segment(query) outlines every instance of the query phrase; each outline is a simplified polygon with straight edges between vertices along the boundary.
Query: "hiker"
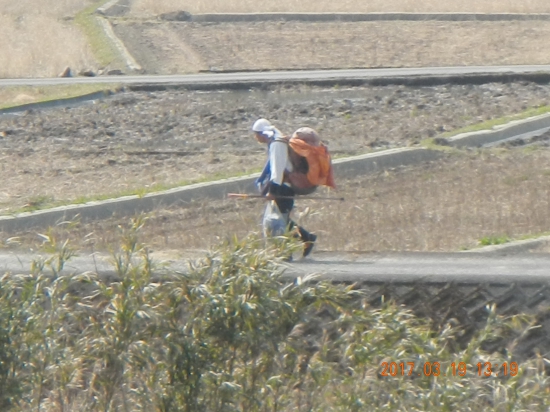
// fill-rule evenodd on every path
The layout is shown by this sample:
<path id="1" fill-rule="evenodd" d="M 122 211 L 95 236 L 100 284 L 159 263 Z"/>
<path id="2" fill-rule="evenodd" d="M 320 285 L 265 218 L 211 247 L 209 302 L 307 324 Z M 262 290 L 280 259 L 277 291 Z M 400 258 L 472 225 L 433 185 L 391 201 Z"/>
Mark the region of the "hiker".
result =
<path id="1" fill-rule="evenodd" d="M 288 141 L 284 137 L 280 131 L 267 120 L 262 118 L 256 121 L 252 128 L 257 142 L 268 145 L 268 160 L 260 177 L 256 182 L 260 191 L 269 201 L 266 207 L 263 220 L 264 234 L 268 236 L 275 236 L 283 234 L 287 230 L 296 228 L 300 239 L 304 242 L 303 257 L 308 256 L 311 252 L 317 237 L 315 234 L 310 233 L 290 219 L 290 214 L 294 206 L 294 200 L 295 192 L 285 177 L 288 173 L 293 171 L 293 167 L 289 157 Z"/>
<path id="2" fill-rule="evenodd" d="M 267 184 L 270 179 L 269 147 L 271 142 L 276 139 L 281 139 L 284 137 L 282 133 L 266 119 L 258 119 L 253 126 L 253 132 L 255 133 L 255 137 L 258 142 L 267 144 L 267 157 L 268 159 L 260 176 L 256 181 L 256 185 L 259 191 L 264 195 L 266 194 Z"/>

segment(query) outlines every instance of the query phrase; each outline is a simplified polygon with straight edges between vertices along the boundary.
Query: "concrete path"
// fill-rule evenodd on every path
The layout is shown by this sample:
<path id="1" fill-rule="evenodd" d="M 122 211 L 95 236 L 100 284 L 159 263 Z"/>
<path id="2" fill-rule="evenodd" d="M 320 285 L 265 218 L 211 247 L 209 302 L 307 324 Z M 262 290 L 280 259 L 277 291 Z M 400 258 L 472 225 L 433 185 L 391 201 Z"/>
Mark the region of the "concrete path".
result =
<path id="1" fill-rule="evenodd" d="M 375 253 L 358 255 L 346 254 L 324 254 L 315 256 L 311 259 L 296 262 L 288 266 L 288 272 L 294 275 L 301 276 L 311 273 L 318 273 L 323 278 L 339 281 L 381 282 L 426 283 L 446 283 L 450 282 L 465 283 L 502 283 L 550 281 L 550 254 L 525 254 L 505 256 L 496 256 L 474 253 L 394 253 L 382 254 Z"/>
<path id="2" fill-rule="evenodd" d="M 339 253 L 319 253 L 305 259 L 281 265 L 286 274 L 293 277 L 317 274 L 322 278 L 340 282 L 383 283 L 425 283 L 436 284 L 454 282 L 461 284 L 474 284 L 485 283 L 498 284 L 550 282 L 550 254 L 526 254 L 503 256 L 494 256 L 472 253 L 371 253 L 361 254 Z M 113 261 L 110 256 L 96 254 L 76 256 L 66 263 L 62 272 L 63 274 L 93 272 L 105 277 L 116 277 Z M 30 273 L 33 260 L 41 261 L 48 258 L 48 255 L 34 255 L 4 252 L 0 256 L 0 272 L 16 274 Z M 184 272 L 188 270 L 188 259 L 154 259 L 159 274 L 169 270 Z M 52 273 L 50 266 L 46 263 L 44 273 Z"/>
<path id="3" fill-rule="evenodd" d="M 1 79 L 0 86 L 38 86 L 68 84 L 100 84 L 104 83 L 164 85 L 175 84 L 180 86 L 207 85 L 214 86 L 222 84 L 235 84 L 243 82 L 249 87 L 255 82 L 263 83 L 272 82 L 307 82 L 357 80 L 368 80 L 425 77 L 431 78 L 438 77 L 484 75 L 536 75 L 541 76 L 550 74 L 550 65 L 506 65 L 502 66 L 471 66 L 449 67 L 404 68 L 328 70 L 309 70 L 258 72 L 219 73 L 210 73 L 186 75 L 157 75 L 80 77 L 68 78 Z"/>

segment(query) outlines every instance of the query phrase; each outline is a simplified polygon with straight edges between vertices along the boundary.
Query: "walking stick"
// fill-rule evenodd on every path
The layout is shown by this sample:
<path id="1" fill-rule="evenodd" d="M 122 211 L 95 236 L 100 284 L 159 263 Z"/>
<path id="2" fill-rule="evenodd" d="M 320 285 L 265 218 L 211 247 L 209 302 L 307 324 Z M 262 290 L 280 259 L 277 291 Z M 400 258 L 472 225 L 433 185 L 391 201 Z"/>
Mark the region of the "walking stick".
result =
<path id="1" fill-rule="evenodd" d="M 342 197 L 320 197 L 300 196 L 274 196 L 275 198 L 282 199 L 296 199 L 297 197 L 300 199 L 323 200 L 331 200 L 342 201 L 346 200 Z M 228 193 L 228 198 L 241 198 L 246 199 L 251 198 L 266 199 L 266 197 L 262 195 L 257 195 L 237 193 Z"/>

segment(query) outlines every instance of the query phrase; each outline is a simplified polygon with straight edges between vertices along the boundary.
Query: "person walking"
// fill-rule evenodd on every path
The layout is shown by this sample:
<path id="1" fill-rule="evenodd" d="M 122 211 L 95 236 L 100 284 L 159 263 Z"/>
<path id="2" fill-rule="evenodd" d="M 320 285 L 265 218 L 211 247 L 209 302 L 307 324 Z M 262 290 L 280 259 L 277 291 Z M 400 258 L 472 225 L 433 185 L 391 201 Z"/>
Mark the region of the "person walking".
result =
<path id="1" fill-rule="evenodd" d="M 264 234 L 268 236 L 275 236 L 283 234 L 287 230 L 296 229 L 299 237 L 304 244 L 302 256 L 306 257 L 310 254 L 317 238 L 315 234 L 309 232 L 294 222 L 290 217 L 294 204 L 295 193 L 290 184 L 285 180 L 285 175 L 293 171 L 293 167 L 289 157 L 288 143 L 280 131 L 266 119 L 262 118 L 253 123 L 252 130 L 256 139 L 259 143 L 266 144 L 268 148 L 268 159 L 261 175 L 256 182 L 258 188 L 268 201 L 264 214 L 263 222 Z"/>

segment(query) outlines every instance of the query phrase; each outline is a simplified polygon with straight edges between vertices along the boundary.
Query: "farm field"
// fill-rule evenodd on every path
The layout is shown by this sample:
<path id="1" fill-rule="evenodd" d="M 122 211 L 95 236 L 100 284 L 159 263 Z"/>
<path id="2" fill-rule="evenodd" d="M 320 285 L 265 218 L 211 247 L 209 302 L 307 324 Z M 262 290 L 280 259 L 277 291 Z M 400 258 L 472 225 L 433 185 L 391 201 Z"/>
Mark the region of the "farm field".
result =
<path id="1" fill-rule="evenodd" d="M 3 173 L 10 173 L 0 192 L 0 213 L 7 214 L 46 208 L 57 205 L 160 190 L 183 184 L 251 173 L 261 169 L 266 150 L 254 142 L 249 132 L 251 123 L 258 117 L 268 117 L 287 133 L 304 124 L 318 128 L 336 158 L 390 148 L 420 145 L 423 140 L 465 127 L 530 110 L 534 112 L 548 105 L 548 85 L 519 82 L 509 84 L 461 85 L 444 85 L 428 87 L 389 86 L 385 87 L 329 88 L 298 86 L 239 92 L 190 92 L 181 90 L 150 92 L 123 92 L 96 104 L 69 109 L 25 112 L 22 116 L 0 117 L 0 154 Z M 446 12 L 513 12 L 545 13 L 548 5 L 535 1 L 521 4 L 497 2 L 462 2 L 460 6 L 424 1 L 421 6 L 411 2 L 370 2 L 368 11 L 355 2 L 340 3 L 340 9 L 331 9 L 329 3 L 317 3 L 314 11 L 309 3 L 301 3 L 300 10 L 281 3 L 262 2 L 247 10 L 245 2 L 203 3 L 135 1 L 125 19 L 111 19 L 116 31 L 147 73 L 176 73 L 206 70 L 257 70 L 291 68 L 383 67 L 491 64 L 545 64 L 550 54 L 539 41 L 550 27 L 546 22 L 385 22 L 338 24 L 334 23 L 236 24 L 193 24 L 162 22 L 154 17 L 160 13 L 183 9 L 193 13 L 273 11 Z M 449 250 L 474 245 L 476 240 L 492 234 L 472 233 L 453 242 L 437 241 L 386 240 L 377 235 L 378 243 L 368 242 L 373 248 L 415 250 Z M 82 8 L 96 3 L 58 3 L 47 15 L 65 23 Z M 518 235 L 536 232 L 533 224 L 528 228 L 493 228 L 491 232 Z M 204 243 L 187 240 L 176 245 L 166 241 L 165 247 L 180 249 L 183 244 L 203 249 Z M 21 13 L 19 9 L 6 7 L 4 15 L 15 20 Z M 356 240 L 343 248 L 358 251 L 361 241 Z M 320 221 L 334 212 L 323 211 L 316 214 Z M 336 243 L 323 246 L 328 250 L 336 250 Z M 10 97 L 24 103 L 23 94 Z M 26 76 L 20 68 L 17 76 Z M 540 232 L 547 230 L 542 223 Z"/>
<path id="2" fill-rule="evenodd" d="M 351 285 L 311 282 L 309 276 L 279 283 L 276 251 L 263 247 L 262 237 L 237 240 L 260 230 L 263 200 L 223 200 L 188 203 L 156 210 L 134 220 L 116 217 L 91 223 L 63 222 L 54 227 L 0 234 L 0 253 L 17 255 L 21 252 L 37 256 L 30 275 L 4 274 L 0 290 L 0 410 L 85 410 L 283 410 L 487 410 L 548 410 L 547 288 L 536 284 L 407 284 Z M 127 194 L 140 194 L 186 184 L 259 171 L 265 160 L 265 147 L 257 144 L 249 131 L 257 117 L 267 117 L 287 134 L 303 124 L 317 129 L 336 158 L 393 148 L 429 146 L 441 150 L 440 160 L 346 179 L 337 177 L 338 192 L 319 190 L 317 194 L 344 197 L 345 202 L 298 199 L 294 219 L 319 235 L 313 254 L 344 252 L 352 254 L 400 251 L 452 252 L 550 233 L 550 132 L 536 138 L 511 142 L 489 149 L 453 149 L 427 140 L 461 130 L 549 111 L 550 85 L 520 81 L 471 85 L 328 87 L 282 86 L 240 91 L 135 91 L 120 89 L 110 98 L 72 108 L 27 111 L 0 117 L 0 216 Z M 550 12 L 547 1 L 414 2 L 405 0 L 359 2 L 288 2 L 134 0 L 128 16 L 110 21 L 148 73 L 176 73 L 196 71 L 486 64 L 545 64 L 550 51 L 542 40 L 550 28 L 545 22 L 436 24 L 322 25 L 196 25 L 159 22 L 155 15 L 183 8 L 194 13 L 221 11 L 291 11 L 403 11 Z M 105 3 L 80 0 L 41 3 L 35 15 L 21 13 L 35 3 L 20 1 L 21 9 L 0 0 L 10 42 L 0 50 L 17 58 L 0 66 L 0 77 L 55 76 L 60 67 L 95 68 L 101 66 L 69 23 L 83 7 Z M 72 253 L 95 256 L 111 255 L 116 275 L 57 276 Z M 199 258 L 228 239 L 234 240 L 207 259 L 192 260 L 189 273 L 152 273 L 157 263 L 175 258 Z M 380 373 L 386 361 L 417 363 L 419 377 Z M 0 91 L 0 98 L 23 104 L 47 92 L 22 88 Z M 482 377 L 480 365 L 510 365 L 510 376 Z M 58 29 L 55 46 L 41 44 L 40 20 Z M 12 48 L 18 37 L 26 39 L 22 49 Z M 534 252 L 549 253 L 548 246 Z"/>
<path id="3" fill-rule="evenodd" d="M 373 68 L 514 65 L 544 65 L 550 63 L 550 45 L 539 40 L 550 36 L 550 21 L 496 21 L 492 22 L 388 21 L 360 22 L 300 22 L 208 23 L 164 22 L 156 19 L 136 20 L 121 18 L 112 20 L 114 30 L 146 74 L 171 74 L 230 71 Z"/>
<path id="4" fill-rule="evenodd" d="M 287 134 L 301 126 L 308 125 L 318 130 L 336 158 L 391 148 L 420 145 L 422 140 L 461 128 L 548 105 L 549 86 L 530 83 L 493 84 L 477 85 L 445 85 L 430 87 L 382 86 L 377 87 L 329 88 L 301 86 L 268 90 L 201 92 L 179 90 L 152 92 L 123 92 L 91 105 L 84 105 L 76 108 L 35 111 L 0 118 L 0 161 L 3 173 L 9 173 L 0 192 L 0 213 L 7 214 L 82 201 L 164 189 L 182 184 L 247 174 L 260 170 L 265 159 L 265 148 L 255 142 L 250 132 L 251 125 L 259 117 L 268 117 Z"/>
<path id="5" fill-rule="evenodd" d="M 77 70 L 97 66 L 96 60 L 83 33 L 74 25 L 72 20 L 78 12 L 93 3 L 89 0 L 24 0 L 15 2 L 10 0 L 0 0 L 0 35 L 3 39 L 0 43 L 0 54 L 5 57 L 0 60 L 0 78 L 51 77 L 57 76 L 66 66 L 70 66 Z"/>
<path id="6" fill-rule="evenodd" d="M 548 64 L 549 45 L 539 40 L 548 36 L 550 23 L 543 21 L 489 22 L 382 22 L 337 24 L 333 23 L 219 24 L 192 24 L 163 22 L 157 18 L 162 13 L 183 10 L 193 13 L 308 12 L 459 12 L 492 13 L 546 13 L 550 11 L 547 2 L 540 0 L 525 2 L 470 1 L 460 2 L 413 2 L 408 0 L 385 2 L 287 2 L 264 1 L 251 3 L 246 1 L 214 2 L 158 1 L 143 0 L 132 2 L 127 15 L 122 18 L 110 18 L 115 30 L 146 73 L 189 73 L 205 70 L 235 70 L 367 67 L 394 67 L 509 64 Z M 98 31 L 88 38 L 75 26 L 75 16 L 84 9 L 98 7 L 106 2 L 86 0 L 55 2 L 51 0 L 41 1 L 39 7 L 30 6 L 30 0 L 15 3 L 4 0 L 0 5 L 0 32 L 7 41 L 0 44 L 0 53 L 11 58 L 0 61 L 0 77 L 55 77 L 67 66 L 75 72 L 115 68 L 124 69 L 120 62 L 104 55 L 94 56 L 89 43 L 107 43 L 106 38 L 98 39 Z M 50 33 L 46 42 L 43 34 L 46 30 Z"/>
<path id="7" fill-rule="evenodd" d="M 428 251 L 449 252 L 474 248 L 484 244 L 500 243 L 529 236 L 534 237 L 550 232 L 550 186 L 549 182 L 550 138 L 549 134 L 528 144 L 490 149 L 451 152 L 439 160 L 428 164 L 394 169 L 376 174 L 337 181 L 340 187 L 336 193 L 319 190 L 318 195 L 344 197 L 345 202 L 298 199 L 294 217 L 306 227 L 319 235 L 316 252 Z M 201 201 L 156 210 L 145 215 L 147 219 L 141 234 L 143 240 L 159 259 L 195 256 L 234 236 L 243 237 L 252 232 L 261 232 L 262 200 L 222 200 Z M 113 218 L 104 221 L 84 224 L 77 222 L 65 223 L 47 233 L 58 239 L 70 239 L 72 245 L 83 251 L 108 251 L 120 238 L 119 228 L 129 225 L 129 218 Z M 44 238 L 32 230 L 24 233 L 5 234 L 5 238 L 10 237 L 10 247 L 39 250 Z"/>
<path id="8" fill-rule="evenodd" d="M 193 13 L 242 13 L 275 12 L 357 12 L 365 13 L 386 12 L 410 12 L 419 13 L 442 12 L 503 13 L 550 13 L 550 5 L 544 0 L 525 0 L 520 2 L 511 0 L 463 0 L 458 2 L 447 0 L 443 1 L 427 0 L 420 2 L 409 0 L 374 0 L 366 2 L 361 0 L 351 0 L 336 2 L 325 0 L 296 2 L 292 0 L 263 0 L 252 2 L 248 0 L 212 0 L 208 1 L 180 0 L 135 0 L 131 7 L 130 15 L 134 16 L 145 15 L 154 15 L 167 12 L 183 10 Z"/>

